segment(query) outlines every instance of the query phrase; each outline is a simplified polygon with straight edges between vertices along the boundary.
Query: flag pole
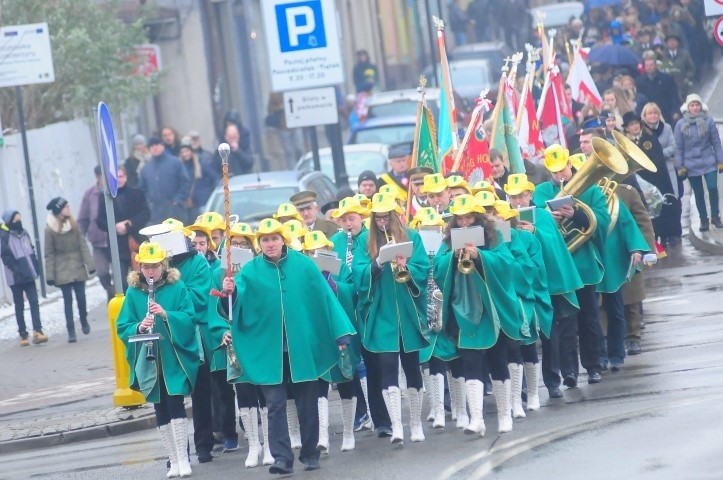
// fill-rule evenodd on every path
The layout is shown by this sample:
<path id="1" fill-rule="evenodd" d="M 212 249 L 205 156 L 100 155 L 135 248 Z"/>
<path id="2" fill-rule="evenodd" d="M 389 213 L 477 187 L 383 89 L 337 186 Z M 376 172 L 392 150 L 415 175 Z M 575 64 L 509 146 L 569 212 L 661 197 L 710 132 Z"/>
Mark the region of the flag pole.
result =
<path id="1" fill-rule="evenodd" d="M 467 128 L 461 144 L 455 155 L 454 165 L 453 163 L 452 171 L 457 171 L 460 167 L 463 154 L 469 141 L 470 136 L 474 131 L 478 121 L 483 113 L 485 103 L 489 101 L 486 98 L 490 90 L 486 89 L 481 92 L 478 100 L 478 104 L 474 109 L 471 116 L 471 119 Z"/>
<path id="2" fill-rule="evenodd" d="M 490 148 L 495 148 L 496 133 L 501 109 L 505 107 L 503 106 L 504 98 L 505 84 L 509 68 L 508 64 L 512 59 L 508 57 L 504 59 L 505 64 L 502 68 L 502 75 L 500 80 L 497 99 L 493 113 L 493 119 L 492 138 L 490 144 Z"/>
<path id="3" fill-rule="evenodd" d="M 529 43 L 524 45 L 527 52 L 526 73 L 524 82 L 520 98 L 520 104 L 519 104 L 515 119 L 515 124 L 518 131 L 521 125 L 522 118 L 525 108 L 525 99 L 530 88 L 531 80 L 531 74 L 534 70 L 534 63 L 532 62 L 533 52 L 533 48 Z"/>
<path id="4" fill-rule="evenodd" d="M 414 168 L 417 164 L 417 159 L 419 144 L 419 139 L 422 115 L 424 114 L 424 106 L 426 90 L 425 90 L 427 81 L 425 75 L 420 75 L 419 80 L 419 85 L 417 89 L 419 96 L 416 115 L 416 121 L 411 164 L 409 168 Z M 408 216 L 411 211 L 412 195 L 412 183 L 409 179 L 407 189 L 407 204 L 405 212 Z"/>
<path id="5" fill-rule="evenodd" d="M 445 26 L 444 21 L 434 15 L 433 21 L 437 29 L 437 35 L 441 66 L 442 70 L 443 82 L 447 87 L 448 102 L 449 106 L 450 123 L 452 130 L 452 149 L 454 155 L 459 148 L 459 141 L 457 129 L 457 113 L 454 98 L 446 50 L 444 35 L 444 30 Z M 444 170 L 443 161 L 440 165 L 440 170 Z"/>

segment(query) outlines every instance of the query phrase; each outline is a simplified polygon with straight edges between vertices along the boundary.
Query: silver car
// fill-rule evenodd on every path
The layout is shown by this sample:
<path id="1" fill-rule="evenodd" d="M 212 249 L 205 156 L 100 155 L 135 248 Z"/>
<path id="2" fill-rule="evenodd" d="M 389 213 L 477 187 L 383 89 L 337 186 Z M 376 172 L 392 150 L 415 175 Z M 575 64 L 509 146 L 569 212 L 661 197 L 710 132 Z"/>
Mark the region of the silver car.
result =
<path id="1" fill-rule="evenodd" d="M 349 186 L 355 191 L 357 191 L 357 178 L 364 170 L 370 170 L 378 176 L 387 170 L 388 160 L 388 148 L 386 144 L 372 143 L 366 143 L 364 144 L 349 144 L 343 146 L 346 169 L 349 179 Z M 329 147 L 319 149 L 319 153 L 321 172 L 330 177 L 334 177 L 333 161 L 331 151 Z M 309 172 L 314 171 L 314 165 L 312 152 L 308 152 L 301 157 L 297 163 L 296 170 L 303 172 Z"/>
<path id="2" fill-rule="evenodd" d="M 337 188 L 330 178 L 321 172 L 305 172 L 294 170 L 288 170 L 240 175 L 232 177 L 229 182 L 231 213 L 238 215 L 239 221 L 249 223 L 255 228 L 262 219 L 271 217 L 281 203 L 288 202 L 290 197 L 299 191 L 310 190 L 317 193 L 317 202 L 320 206 L 332 201 L 336 200 Z M 211 195 L 206 205 L 206 210 L 224 214 L 224 202 L 223 187 L 217 187 Z"/>

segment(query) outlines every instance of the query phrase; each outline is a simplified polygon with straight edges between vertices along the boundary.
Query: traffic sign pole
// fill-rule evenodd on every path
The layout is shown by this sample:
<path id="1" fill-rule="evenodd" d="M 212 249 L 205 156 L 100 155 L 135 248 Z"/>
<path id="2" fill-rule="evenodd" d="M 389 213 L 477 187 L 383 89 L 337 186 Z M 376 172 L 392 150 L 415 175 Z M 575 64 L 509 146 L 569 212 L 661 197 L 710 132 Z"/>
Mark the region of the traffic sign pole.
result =
<path id="1" fill-rule="evenodd" d="M 117 192 L 117 182 L 114 186 L 109 180 L 113 178 L 117 179 L 117 156 L 110 112 L 104 103 L 100 102 L 96 110 L 96 122 L 97 146 L 102 175 L 104 179 L 103 197 L 107 215 L 107 224 L 111 257 L 115 296 L 108 304 L 108 313 L 110 328 L 110 333 L 116 383 L 116 389 L 113 395 L 113 404 L 118 407 L 133 407 L 143 405 L 146 401 L 142 394 L 130 388 L 130 367 L 125 357 L 126 351 L 125 346 L 117 335 L 117 320 L 124 301 L 117 235 L 115 227 L 116 223 L 112 198 Z M 111 172 L 109 168 L 115 168 L 116 172 Z"/>
<path id="2" fill-rule="evenodd" d="M 32 222 L 35 235 L 36 256 L 39 267 L 39 271 L 41 294 L 43 298 L 47 298 L 44 269 L 43 266 L 43 255 L 41 249 L 38 221 L 36 212 L 34 190 L 28 147 L 22 97 L 22 91 L 20 86 L 15 86 L 15 91 L 21 135 L 26 171 L 27 182 L 29 194 Z"/>

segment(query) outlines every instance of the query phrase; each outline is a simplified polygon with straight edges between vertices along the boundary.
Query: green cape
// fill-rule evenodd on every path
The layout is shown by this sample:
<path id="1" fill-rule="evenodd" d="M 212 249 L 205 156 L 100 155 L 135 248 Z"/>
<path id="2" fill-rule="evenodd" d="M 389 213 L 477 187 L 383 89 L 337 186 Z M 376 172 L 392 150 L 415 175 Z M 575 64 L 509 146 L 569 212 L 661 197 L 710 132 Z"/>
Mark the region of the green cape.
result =
<path id="1" fill-rule="evenodd" d="M 526 344 L 534 343 L 539 337 L 539 331 L 543 332 L 547 338 L 550 338 L 550 334 L 553 318 L 553 311 L 550 294 L 548 289 L 547 274 L 541 244 L 533 234 L 524 230 L 516 230 L 517 241 L 524 247 L 534 268 L 532 268 L 528 265 L 523 265 L 523 268 L 531 280 L 531 287 L 533 294 L 533 301 L 534 309 L 532 313 L 530 339 L 522 341 Z"/>
<path id="2" fill-rule="evenodd" d="M 148 401 L 155 403 L 160 402 L 160 391 L 157 377 L 162 374 L 169 395 L 189 395 L 195 384 L 199 363 L 199 354 L 195 326 L 193 319 L 194 311 L 190 296 L 183 282 L 179 280 L 177 270 L 171 269 L 164 284 L 158 286 L 155 293 L 155 301 L 167 311 L 167 322 L 157 316 L 153 332 L 161 334 L 161 339 L 156 342 L 156 361 L 148 361 L 145 357 L 144 341 L 129 343 L 129 337 L 138 333 L 138 326 L 148 313 L 148 294 L 142 290 L 138 280 L 130 282 L 116 325 L 117 334 L 126 346 L 126 359 L 131 367 L 129 383 L 132 389 L 142 392 Z M 139 278 L 139 274 L 134 272 L 133 278 Z"/>
<path id="3" fill-rule="evenodd" d="M 352 335 L 356 333 L 344 310 L 313 261 L 305 255 L 288 248 L 278 265 L 259 255 L 244 266 L 236 277 L 237 293 L 234 303 L 233 322 L 231 328 L 233 344 L 243 372 L 240 380 L 259 385 L 276 385 L 283 382 L 283 346 L 286 338 L 291 374 L 291 381 L 295 383 L 316 380 L 337 365 L 341 355 L 335 340 L 347 335 Z"/>
<path id="4" fill-rule="evenodd" d="M 513 331 L 519 331 L 519 304 L 514 292 L 513 271 L 518 267 L 507 246 L 501 241 L 491 250 L 479 249 L 481 260 L 481 267 L 466 275 L 457 270 L 458 259 L 446 243 L 442 245 L 435 258 L 434 265 L 434 277 L 438 287 L 442 290 L 444 299 L 443 318 L 444 330 L 449 324 L 452 314 L 460 330 L 456 342 L 458 348 L 473 349 L 488 349 L 496 343 L 503 322 Z M 511 324 L 516 320 L 516 325 Z"/>
<path id="5" fill-rule="evenodd" d="M 630 257 L 635 252 L 645 253 L 650 251 L 650 247 L 639 228 L 634 218 L 625 204 L 620 200 L 618 219 L 605 244 L 605 258 L 606 262 L 605 275 L 596 290 L 601 293 L 613 293 L 619 290 L 625 282 L 630 264 Z"/>
<path id="6" fill-rule="evenodd" d="M 597 285 L 603 278 L 605 266 L 604 257 L 604 246 L 610 221 L 605 196 L 597 185 L 593 185 L 581 194 L 578 199 L 592 209 L 597 221 L 597 227 L 591 239 L 583 243 L 572 255 L 578 271 L 584 285 Z M 548 181 L 537 186 L 533 195 L 533 200 L 536 205 L 545 205 L 545 201 L 554 198 L 560 190 L 560 186 Z"/>
<path id="7" fill-rule="evenodd" d="M 426 310 L 427 306 L 427 281 L 430 265 L 420 237 L 416 231 L 407 228 L 408 235 L 413 244 L 413 253 L 406 263 L 412 279 L 406 284 L 397 283 L 394 279 L 390 262 L 383 265 L 381 272 L 377 276 L 372 276 L 372 262 L 377 260 L 369 258 L 366 246 L 369 230 L 361 233 L 354 254 L 352 269 L 354 285 L 359 294 L 358 309 L 363 346 L 371 352 L 400 352 L 400 337 L 405 352 L 419 351 L 429 345 Z"/>
<path id="8" fill-rule="evenodd" d="M 181 277 L 189 292 L 195 312 L 194 319 L 196 323 L 197 338 L 201 363 L 205 363 L 209 361 L 213 347 L 204 342 L 204 337 L 208 338 L 208 330 L 207 313 L 209 305 L 211 285 L 211 271 L 208 262 L 204 256 L 200 254 L 195 254 L 185 259 L 175 266 L 180 271 Z"/>

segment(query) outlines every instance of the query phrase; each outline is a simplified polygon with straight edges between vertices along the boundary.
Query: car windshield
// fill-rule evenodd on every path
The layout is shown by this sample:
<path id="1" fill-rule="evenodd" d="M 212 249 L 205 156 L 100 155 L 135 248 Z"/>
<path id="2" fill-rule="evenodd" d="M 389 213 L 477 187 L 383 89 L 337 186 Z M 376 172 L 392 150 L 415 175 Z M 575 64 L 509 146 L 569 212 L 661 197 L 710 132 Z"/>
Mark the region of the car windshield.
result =
<path id="1" fill-rule="evenodd" d="M 286 202 L 292 195 L 298 191 L 298 188 L 294 186 L 284 186 L 282 187 L 254 188 L 249 188 L 241 190 L 234 190 L 230 192 L 231 208 L 231 214 L 237 214 L 241 222 L 249 222 L 255 220 L 259 220 L 271 216 L 277 209 L 279 204 Z M 210 211 L 223 212 L 223 196 L 221 192 L 216 192 L 210 204 Z"/>
<path id="2" fill-rule="evenodd" d="M 367 118 L 384 117 L 402 115 L 416 115 L 418 103 L 418 100 L 404 100 L 390 103 L 371 105 L 369 108 Z M 438 117 L 438 106 L 436 101 L 427 99 L 427 105 L 436 120 Z"/>
<path id="3" fill-rule="evenodd" d="M 475 64 L 462 66 L 451 64 L 450 67 L 450 72 L 452 80 L 452 84 L 456 87 L 475 86 L 482 88 L 490 85 L 490 73 L 487 63 L 477 63 Z"/>
<path id="4" fill-rule="evenodd" d="M 360 173 L 366 170 L 371 170 L 376 173 L 380 173 L 385 171 L 387 162 L 385 156 L 379 152 L 344 152 L 345 160 L 346 170 L 349 177 L 358 177 Z M 331 155 L 321 155 L 320 160 L 321 172 L 334 179 L 333 162 Z M 313 158 L 307 158 L 300 167 L 300 170 L 309 171 L 314 169 Z"/>
<path id="5" fill-rule="evenodd" d="M 390 145 L 406 142 L 412 142 L 414 139 L 415 124 L 406 124 L 404 125 L 389 125 L 363 129 L 356 132 L 355 143 L 380 143 Z"/>

